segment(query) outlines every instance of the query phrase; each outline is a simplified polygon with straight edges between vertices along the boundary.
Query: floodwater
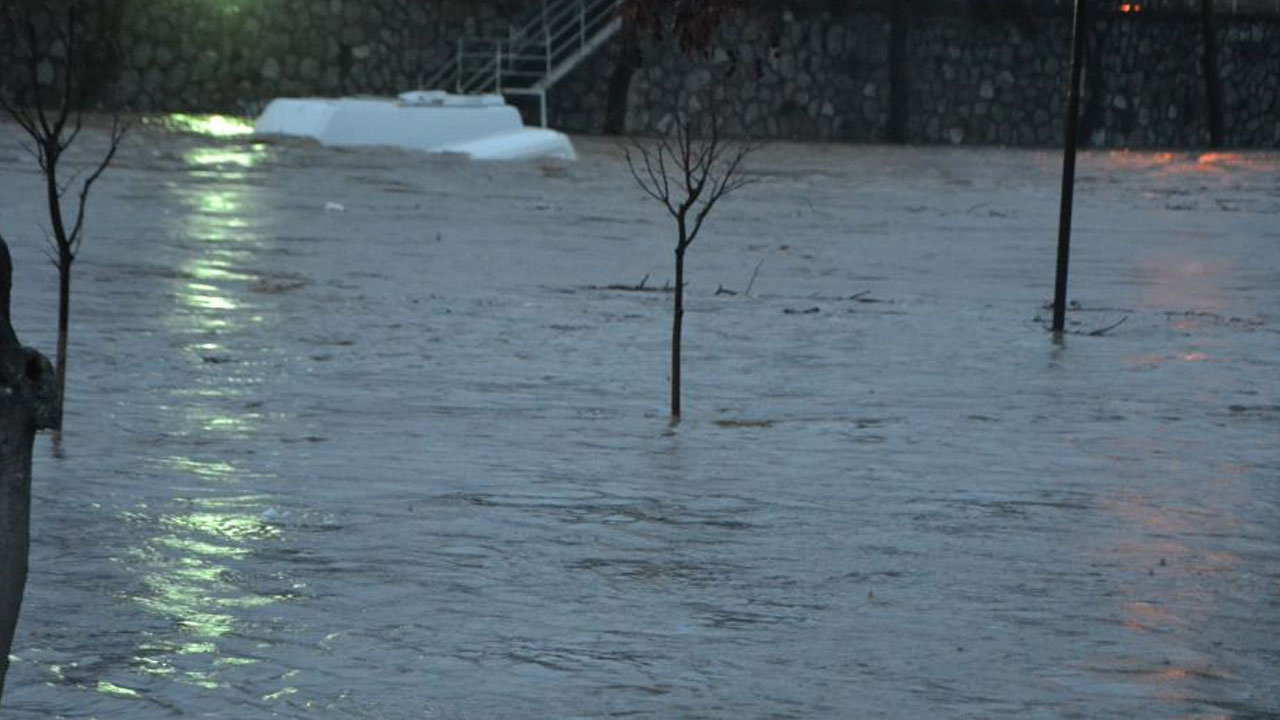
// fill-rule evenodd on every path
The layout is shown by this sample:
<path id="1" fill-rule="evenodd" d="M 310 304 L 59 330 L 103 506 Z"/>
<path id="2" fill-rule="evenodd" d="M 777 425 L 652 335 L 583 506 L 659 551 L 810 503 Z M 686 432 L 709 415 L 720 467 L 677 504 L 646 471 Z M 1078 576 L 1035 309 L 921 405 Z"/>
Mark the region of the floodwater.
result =
<path id="1" fill-rule="evenodd" d="M 665 418 L 670 294 L 607 287 L 671 282 L 672 223 L 636 188 L 612 142 L 580 139 L 580 163 L 483 164 L 388 151 L 350 152 L 145 126 L 137 129 L 95 191 L 75 276 L 67 428 L 58 458 L 48 437 L 37 440 L 32 569 L 6 694 L 5 718 L 1011 718 L 1278 718 L 1280 713 L 1280 169 L 1277 154 L 1085 153 L 1080 162 L 1069 333 L 1058 345 L 1045 330 L 1052 285 L 1060 159 L 1053 152 L 776 145 L 754 157 L 763 181 L 724 201 L 690 251 L 683 422 L 671 428 Z M 14 322 L 26 344 L 53 350 L 56 276 L 43 257 L 39 175 L 10 125 L 0 126 L 0 222 L 16 257 Z M 88 130 L 69 162 L 83 166 L 104 140 Z"/>

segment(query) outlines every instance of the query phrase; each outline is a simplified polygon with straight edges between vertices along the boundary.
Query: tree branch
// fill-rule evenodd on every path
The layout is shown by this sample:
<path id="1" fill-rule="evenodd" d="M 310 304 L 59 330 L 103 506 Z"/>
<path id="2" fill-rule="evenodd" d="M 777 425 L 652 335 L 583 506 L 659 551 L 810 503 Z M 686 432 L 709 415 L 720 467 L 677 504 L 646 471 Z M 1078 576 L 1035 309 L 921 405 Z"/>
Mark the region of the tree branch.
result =
<path id="1" fill-rule="evenodd" d="M 710 118 L 707 137 L 697 138 L 692 120 L 685 113 L 677 112 L 672 116 L 672 123 L 659 138 L 656 155 L 637 140 L 630 143 L 639 153 L 644 163 L 644 174 L 640 170 L 635 154 L 627 151 L 626 156 L 633 178 L 645 193 L 660 201 L 677 222 L 680 231 L 676 249 L 676 253 L 683 253 L 698 235 L 706 219 L 722 197 L 757 180 L 746 174 L 742 163 L 759 146 L 749 141 L 728 143 L 723 139 L 719 105 L 712 96 L 708 105 Z M 670 184 L 673 174 L 684 195 L 678 199 L 672 195 Z M 666 162 L 668 153 L 676 168 L 668 168 Z"/>
<path id="2" fill-rule="evenodd" d="M 89 177 L 85 179 L 80 191 L 76 219 L 69 237 L 69 244 L 73 256 L 78 252 L 82 237 L 81 232 L 83 227 L 84 215 L 88 196 L 92 186 L 102 174 L 113 159 L 127 131 L 128 127 L 121 119 L 118 114 L 113 117 L 108 151 Z"/>

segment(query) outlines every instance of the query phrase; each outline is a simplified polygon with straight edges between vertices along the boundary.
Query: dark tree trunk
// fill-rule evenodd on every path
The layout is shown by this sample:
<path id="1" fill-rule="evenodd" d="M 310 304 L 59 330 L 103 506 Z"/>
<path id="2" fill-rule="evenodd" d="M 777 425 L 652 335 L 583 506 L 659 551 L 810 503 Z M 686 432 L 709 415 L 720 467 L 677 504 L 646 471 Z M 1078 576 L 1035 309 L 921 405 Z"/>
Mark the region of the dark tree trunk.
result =
<path id="1" fill-rule="evenodd" d="M 59 295 L 59 312 L 56 360 L 57 364 L 56 425 L 61 427 L 66 360 L 71 268 L 74 257 L 72 253 L 72 241 L 68 234 L 61 210 L 61 194 L 58 181 L 57 166 L 62 150 L 60 139 L 55 137 L 45 142 L 47 200 L 52 230 L 58 253 L 57 266 L 60 278 Z"/>
<path id="2" fill-rule="evenodd" d="M 0 237 L 0 695 L 2 695 L 8 660 L 26 582 L 28 561 L 32 447 L 36 430 L 54 426 L 55 373 L 46 359 L 35 351 L 21 346 L 11 326 L 10 315 L 11 262 L 6 243 Z"/>
<path id="3" fill-rule="evenodd" d="M 682 240 L 676 251 L 676 263 L 671 351 L 671 415 L 673 422 L 679 419 L 681 412 L 681 345 L 683 314 L 684 258 L 687 247 L 683 242 L 684 234 L 682 226 L 680 235 Z"/>
<path id="4" fill-rule="evenodd" d="M 67 360 L 71 274 L 72 259 L 69 255 L 61 259 L 58 267 L 60 280 L 59 287 L 59 308 L 56 359 L 55 427 L 61 428 L 64 404 Z"/>
<path id="5" fill-rule="evenodd" d="M 1220 148 L 1223 143 L 1223 133 L 1221 87 L 1218 63 L 1218 51 L 1216 33 L 1216 24 L 1211 0 L 1201 0 L 1201 11 L 1200 15 L 1203 47 L 1202 64 L 1205 83 L 1207 106 L 1207 117 L 1211 148 Z"/>

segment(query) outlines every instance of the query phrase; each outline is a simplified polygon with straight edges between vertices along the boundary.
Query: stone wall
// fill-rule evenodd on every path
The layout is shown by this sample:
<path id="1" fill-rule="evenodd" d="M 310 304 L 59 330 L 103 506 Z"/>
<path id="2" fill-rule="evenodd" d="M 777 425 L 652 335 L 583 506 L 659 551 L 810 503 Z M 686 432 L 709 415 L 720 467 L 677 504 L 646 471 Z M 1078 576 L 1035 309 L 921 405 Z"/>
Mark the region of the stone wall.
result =
<path id="1" fill-rule="evenodd" d="M 675 108 L 698 110 L 713 98 L 724 111 L 728 131 L 770 139 L 1056 146 L 1061 140 L 1070 22 L 1068 4 L 932 0 L 780 2 L 728 18 L 709 57 L 691 59 L 670 46 L 646 44 L 643 64 L 613 97 L 630 132 L 653 132 Z M 125 3 L 114 84 L 101 98 L 130 110 L 255 113 L 269 98 L 291 95 L 390 94 L 415 87 L 452 58 L 457 37 L 478 32 L 501 36 L 510 22 L 539 7 L 539 0 L 110 0 Z M 1199 17 L 1190 11 L 1102 13 L 1091 19 L 1081 134 L 1096 147 L 1199 147 L 1209 142 Z M 1236 147 L 1280 148 L 1280 14 L 1221 15 L 1217 28 L 1225 145 Z M 548 101 L 552 126 L 583 134 L 604 130 L 622 42 L 615 39 L 555 86 Z M 536 119 L 536 108 L 522 100 L 529 120 Z"/>
<path id="2" fill-rule="evenodd" d="M 174 0 L 132 0 L 125 14 L 120 44 L 123 49 L 115 98 L 125 107 L 142 111 L 253 112 L 273 96 L 299 95 L 392 94 L 412 88 L 452 57 L 455 39 L 466 32 L 495 34 L 505 31 L 507 19 L 528 9 L 528 0 Z"/>
<path id="3" fill-rule="evenodd" d="M 646 65 L 632 78 L 626 127 L 633 132 L 654 132 L 676 107 L 695 112 L 713 96 L 723 109 L 728 129 L 761 138 L 877 142 L 889 140 L 894 92 L 900 93 L 906 142 L 1046 146 L 1061 144 L 1070 43 L 1070 18 L 1064 7 L 1058 12 L 1013 18 L 987 17 L 951 11 L 903 16 L 901 67 L 895 76 L 890 61 L 894 19 L 874 9 L 801 15 L 784 10 L 737 18 L 721 32 L 712 58 L 693 62 L 670 47 L 646 47 Z M 1203 147 L 1209 140 L 1201 29 L 1195 13 L 1134 15 L 1111 13 L 1093 18 L 1090 28 L 1081 124 L 1084 140 L 1097 147 Z M 1220 16 L 1216 33 L 1222 82 L 1224 144 L 1231 147 L 1280 148 L 1280 16 Z M 575 98 L 600 98 L 590 107 L 566 107 L 553 101 L 559 125 L 581 133 L 599 130 L 605 71 L 598 69 L 570 77 L 557 91 Z M 902 78 L 901 87 L 893 88 L 892 77 Z M 611 64 L 609 55 L 595 62 Z"/>
<path id="4" fill-rule="evenodd" d="M 663 126 L 676 104 L 695 111 L 713 101 L 722 108 L 727 132 L 765 138 L 812 140 L 884 141 L 889 118 L 888 27 L 884 18 L 859 12 L 836 19 L 827 13 L 804 19 L 785 13 L 776 17 L 743 18 L 725 27 L 710 60 L 699 62 L 668 48 L 648 48 L 646 66 L 633 78 L 628 103 L 628 129 L 642 133 Z"/>

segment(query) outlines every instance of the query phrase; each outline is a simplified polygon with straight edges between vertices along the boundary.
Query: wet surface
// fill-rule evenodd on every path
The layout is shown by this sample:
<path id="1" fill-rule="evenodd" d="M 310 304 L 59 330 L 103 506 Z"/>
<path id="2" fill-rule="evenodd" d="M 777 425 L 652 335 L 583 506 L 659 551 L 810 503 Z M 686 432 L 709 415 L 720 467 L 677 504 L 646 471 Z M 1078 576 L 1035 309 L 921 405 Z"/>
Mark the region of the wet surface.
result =
<path id="1" fill-rule="evenodd" d="M 608 717 L 1270 718 L 1280 716 L 1280 175 L 1276 154 L 1091 153 L 1081 157 L 1069 335 L 1056 346 L 1045 331 L 1056 232 L 1058 156 L 1026 151 L 774 146 L 756 158 L 765 181 L 728 200 L 690 251 L 684 421 L 673 430 L 665 420 L 669 294 L 608 289 L 610 285 L 670 283 L 670 226 L 635 186 L 610 142 L 580 140 L 581 163 L 489 165 L 386 151 L 349 152 L 140 128 L 91 201 L 88 238 L 76 266 L 64 457 L 37 441 L 32 572 L 5 700 L 5 718 L 328 717 L 379 718 Z M 16 256 L 14 323 L 28 345 L 53 348 L 56 277 L 41 255 L 39 183 L 12 126 L 0 126 L 0 221 Z M 103 137 L 87 134 L 72 161 L 83 162 Z"/>

